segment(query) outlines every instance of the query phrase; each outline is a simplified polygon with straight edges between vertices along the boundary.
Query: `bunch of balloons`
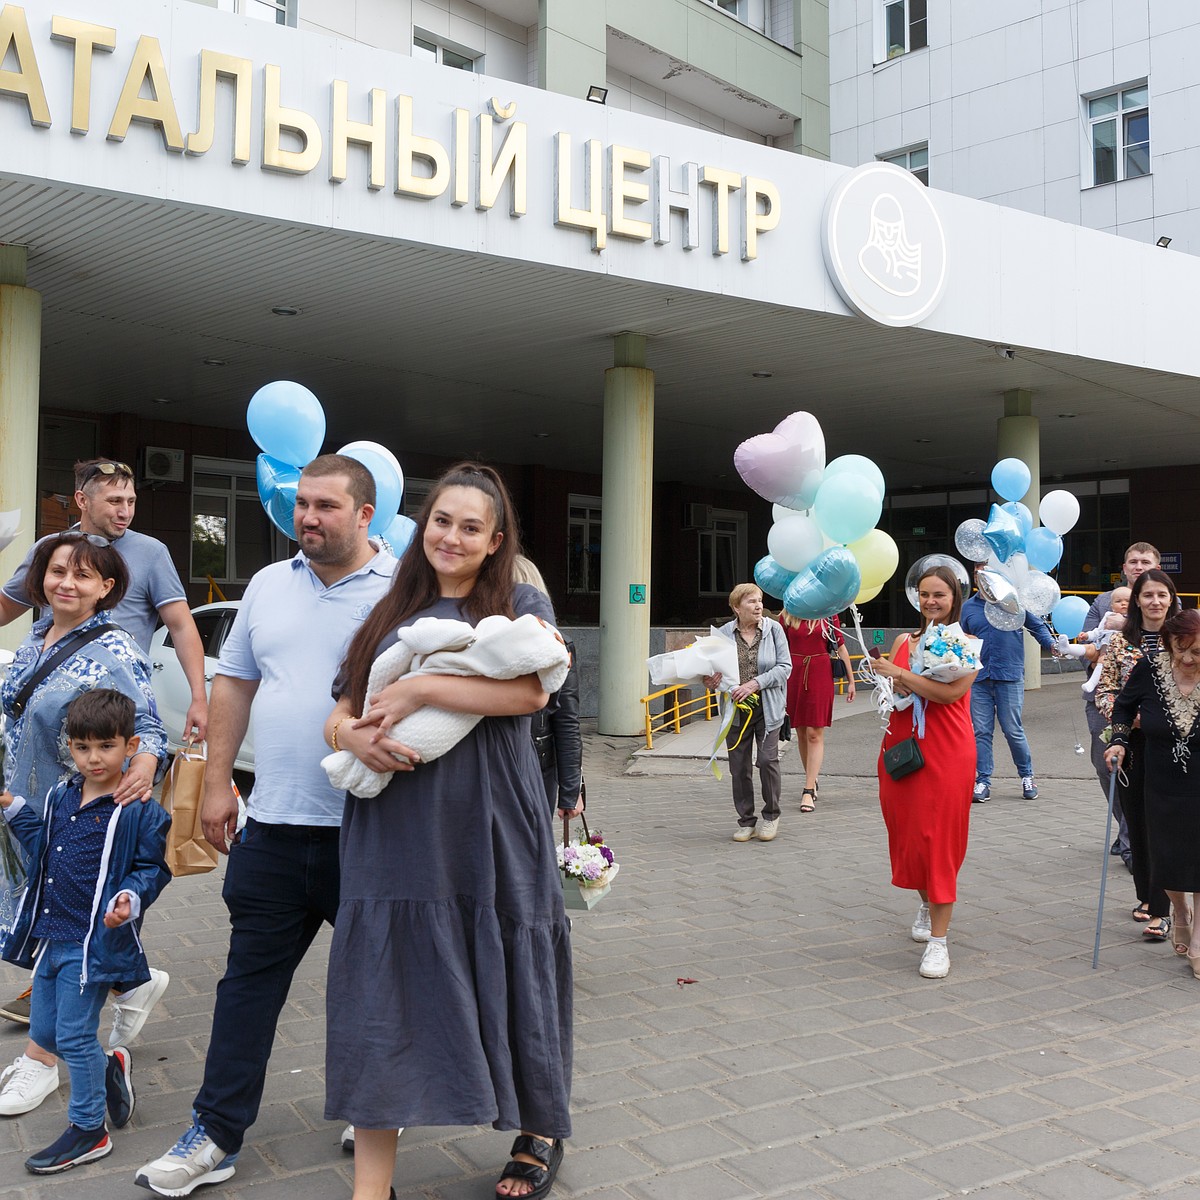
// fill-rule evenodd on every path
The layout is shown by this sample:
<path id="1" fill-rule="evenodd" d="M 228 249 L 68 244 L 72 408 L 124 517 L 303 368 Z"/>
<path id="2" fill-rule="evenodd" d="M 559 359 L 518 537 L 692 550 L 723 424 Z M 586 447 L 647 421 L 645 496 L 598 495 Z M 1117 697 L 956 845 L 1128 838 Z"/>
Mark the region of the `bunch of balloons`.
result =
<path id="1" fill-rule="evenodd" d="M 733 463 L 746 484 L 773 504 L 774 523 L 768 537 L 768 554 L 755 565 L 754 579 L 763 592 L 782 600 L 786 611 L 796 618 L 815 620 L 827 618 L 848 607 L 874 598 L 897 568 L 899 554 L 893 539 L 876 525 L 882 511 L 886 481 L 875 463 L 860 455 L 844 455 L 826 464 L 826 447 L 820 424 L 812 414 L 798 411 L 788 416 L 770 433 L 755 436 L 738 445 Z"/>
<path id="2" fill-rule="evenodd" d="M 253 394 L 246 413 L 249 432 L 262 452 L 257 459 L 257 482 L 260 499 L 271 522 L 288 537 L 294 539 L 294 508 L 301 469 L 319 455 L 326 433 L 326 418 L 319 400 L 309 389 L 295 382 L 280 380 L 265 385 Z M 376 503 L 368 533 L 387 542 L 398 557 L 410 544 L 416 527 L 413 521 L 399 512 L 403 491 L 403 471 L 393 452 L 377 442 L 358 440 L 344 446 L 337 452 L 357 460 L 369 470 L 376 485 Z"/>
<path id="3" fill-rule="evenodd" d="M 1076 496 L 1064 490 L 1049 491 L 1039 502 L 1041 525 L 1035 525 L 1031 512 L 1018 498 L 1028 493 L 1032 475 L 1024 462 L 1013 457 L 996 462 L 991 475 L 992 487 L 1006 503 L 992 506 L 988 520 L 972 519 L 962 522 L 955 534 L 955 546 L 965 559 L 986 566 L 975 576 L 978 588 L 985 601 L 985 617 L 999 630 L 1021 629 L 1028 611 L 1041 618 L 1052 614 L 1058 632 L 1067 632 L 1058 620 L 1061 609 L 1067 628 L 1074 627 L 1069 615 L 1082 601 L 1073 596 L 1063 600 L 1058 583 L 1048 574 L 1058 566 L 1063 552 L 1063 536 L 1077 523 L 1081 511 Z M 1080 629 L 1066 635 L 1075 637 Z"/>

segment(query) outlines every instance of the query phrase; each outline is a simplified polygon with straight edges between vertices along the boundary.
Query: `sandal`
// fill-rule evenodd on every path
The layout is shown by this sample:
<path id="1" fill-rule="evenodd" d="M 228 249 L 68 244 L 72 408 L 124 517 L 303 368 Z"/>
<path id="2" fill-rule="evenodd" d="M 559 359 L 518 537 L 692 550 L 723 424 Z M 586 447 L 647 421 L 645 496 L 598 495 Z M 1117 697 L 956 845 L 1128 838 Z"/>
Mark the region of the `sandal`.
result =
<path id="1" fill-rule="evenodd" d="M 505 1165 L 499 1182 L 509 1179 L 519 1179 L 531 1184 L 532 1188 L 521 1196 L 514 1196 L 511 1200 L 540 1200 L 548 1194 L 552 1188 L 564 1153 L 563 1139 L 556 1139 L 550 1144 L 539 1138 L 522 1134 L 515 1139 L 509 1155 L 525 1154 L 538 1160 L 539 1165 L 512 1160 Z"/>
<path id="2" fill-rule="evenodd" d="M 815 811 L 815 806 L 816 794 L 814 789 L 805 787 L 802 792 L 802 800 L 799 811 L 802 813 L 810 813 Z M 811 800 L 807 801 L 803 797 L 811 797 Z"/>
<path id="3" fill-rule="evenodd" d="M 1175 928 L 1175 935 L 1173 941 L 1174 950 L 1177 956 L 1186 956 L 1189 952 L 1192 933 L 1191 924 L 1176 923 Z"/>
<path id="4" fill-rule="evenodd" d="M 1166 941 L 1171 933 L 1172 922 L 1170 917 L 1165 917 L 1154 918 L 1153 922 L 1144 929 L 1142 935 L 1145 940 L 1159 942 Z"/>
<path id="5" fill-rule="evenodd" d="M 1152 920 L 1147 903 L 1143 902 L 1136 906 L 1132 911 L 1131 916 L 1134 921 L 1144 923 Z"/>

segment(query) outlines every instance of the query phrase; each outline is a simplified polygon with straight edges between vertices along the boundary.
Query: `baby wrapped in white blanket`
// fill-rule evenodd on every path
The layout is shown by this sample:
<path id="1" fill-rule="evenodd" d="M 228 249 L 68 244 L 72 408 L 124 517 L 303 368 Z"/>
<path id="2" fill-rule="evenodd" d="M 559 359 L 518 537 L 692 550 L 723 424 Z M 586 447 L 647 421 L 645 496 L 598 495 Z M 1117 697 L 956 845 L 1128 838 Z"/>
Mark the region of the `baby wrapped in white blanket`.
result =
<path id="1" fill-rule="evenodd" d="M 435 674 L 510 679 L 536 673 L 548 694 L 563 686 L 571 660 L 559 632 L 531 613 L 512 620 L 500 615 L 483 618 L 475 628 L 466 622 L 439 618 L 422 618 L 397 632 L 397 643 L 383 652 L 374 662 L 368 679 L 367 700 L 389 684 L 409 674 Z M 426 706 L 406 716 L 389 729 L 388 736 L 413 749 L 425 763 L 441 756 L 463 739 L 482 718 L 478 715 L 445 710 Z M 326 756 L 321 763 L 333 786 L 363 798 L 375 797 L 384 789 L 394 772 L 374 772 L 349 751 L 342 750 Z"/>

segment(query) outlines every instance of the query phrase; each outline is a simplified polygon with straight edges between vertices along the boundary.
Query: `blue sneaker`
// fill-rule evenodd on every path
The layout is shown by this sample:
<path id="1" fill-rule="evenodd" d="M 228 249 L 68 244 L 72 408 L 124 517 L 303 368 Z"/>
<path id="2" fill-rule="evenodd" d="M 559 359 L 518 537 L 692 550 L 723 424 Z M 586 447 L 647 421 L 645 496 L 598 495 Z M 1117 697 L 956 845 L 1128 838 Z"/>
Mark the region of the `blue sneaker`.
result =
<path id="1" fill-rule="evenodd" d="M 100 1159 L 111 1153 L 113 1145 L 104 1126 L 94 1130 L 83 1130 L 70 1123 L 65 1132 L 51 1145 L 37 1152 L 25 1161 L 25 1170 L 37 1175 L 47 1175 L 67 1170 L 75 1166 Z"/>
<path id="2" fill-rule="evenodd" d="M 131 1075 L 131 1057 L 127 1047 L 119 1046 L 107 1056 L 105 1076 L 106 1105 L 113 1128 L 123 1128 L 129 1121 L 133 1114 L 136 1102 Z"/>
<path id="3" fill-rule="evenodd" d="M 1039 790 L 1032 775 L 1021 778 L 1022 790 L 1024 799 L 1029 800 L 1036 800 L 1039 795 Z"/>
<path id="4" fill-rule="evenodd" d="M 160 1195 L 172 1197 L 188 1196 L 198 1186 L 221 1182 L 233 1176 L 238 1153 L 226 1154 L 209 1136 L 200 1122 L 199 1115 L 194 1113 L 192 1125 L 166 1154 L 142 1167 L 135 1175 L 135 1183 Z"/>
<path id="5" fill-rule="evenodd" d="M 972 795 L 972 801 L 975 803 L 983 803 L 990 800 L 990 787 L 988 782 L 980 780 L 975 783 Z"/>

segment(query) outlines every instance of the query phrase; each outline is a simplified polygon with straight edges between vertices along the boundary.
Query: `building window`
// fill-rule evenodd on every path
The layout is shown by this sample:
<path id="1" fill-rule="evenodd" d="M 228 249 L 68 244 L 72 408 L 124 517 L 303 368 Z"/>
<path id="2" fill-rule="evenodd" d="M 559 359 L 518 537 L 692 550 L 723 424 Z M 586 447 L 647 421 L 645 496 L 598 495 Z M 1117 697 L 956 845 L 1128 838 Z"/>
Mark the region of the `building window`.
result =
<path id="1" fill-rule="evenodd" d="M 297 24 L 296 17 L 297 0 L 218 0 L 217 6 L 221 11 L 234 12 L 252 19 L 293 27 Z"/>
<path id="2" fill-rule="evenodd" d="M 1088 99 L 1094 186 L 1150 174 L 1150 143 L 1147 84 L 1143 82 Z"/>
<path id="3" fill-rule="evenodd" d="M 415 519 L 437 480 L 405 476 L 401 512 L 405 515 Z"/>
<path id="4" fill-rule="evenodd" d="M 440 65 L 472 72 L 481 69 L 481 56 L 471 53 L 464 48 L 456 49 L 438 40 L 423 31 L 414 30 L 413 43 L 413 57 L 436 63 Z"/>
<path id="5" fill-rule="evenodd" d="M 875 63 L 881 63 L 909 52 L 928 46 L 927 0 L 876 0 L 876 42 Z"/>
<path id="6" fill-rule="evenodd" d="M 256 571 L 272 562 L 275 534 L 259 499 L 254 462 L 207 459 L 196 457 L 193 461 L 190 579 L 201 582 L 210 578 L 218 583 L 246 583 Z"/>
<path id="7" fill-rule="evenodd" d="M 893 164 L 911 172 L 915 176 L 925 185 L 929 185 L 928 154 L 928 145 L 924 144 L 891 155 L 881 156 L 881 161 Z"/>
<path id="8" fill-rule="evenodd" d="M 740 18 L 740 11 L 743 0 L 708 0 L 709 3 L 735 17 Z"/>
<path id="9" fill-rule="evenodd" d="M 741 511 L 713 509 L 711 528 L 698 530 L 699 548 L 699 593 L 705 596 L 727 596 L 738 582 L 746 578 L 746 548 L 747 514 Z"/>
<path id="10" fill-rule="evenodd" d="M 600 589 L 602 503 L 599 497 L 569 495 L 568 557 L 568 592 L 572 594 L 581 593 L 598 593 Z"/>

